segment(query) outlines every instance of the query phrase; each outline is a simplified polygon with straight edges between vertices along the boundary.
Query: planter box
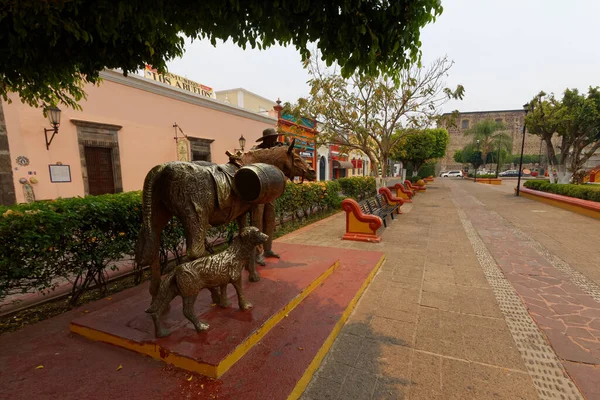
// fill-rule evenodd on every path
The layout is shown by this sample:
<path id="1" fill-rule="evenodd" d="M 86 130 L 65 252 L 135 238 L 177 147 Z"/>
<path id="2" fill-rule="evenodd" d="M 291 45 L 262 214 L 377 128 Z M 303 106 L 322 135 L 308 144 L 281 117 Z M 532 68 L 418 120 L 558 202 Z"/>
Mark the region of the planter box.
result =
<path id="1" fill-rule="evenodd" d="M 478 176 L 476 183 L 488 184 L 497 185 L 501 185 L 502 183 L 502 178 L 479 178 Z M 473 181 L 474 181 L 474 178 L 467 177 L 466 179 Z"/>
<path id="2" fill-rule="evenodd" d="M 600 203 L 592 201 L 554 194 L 530 189 L 523 187 L 520 190 L 520 195 L 524 197 L 558 207 L 584 215 L 594 218 L 600 219 Z"/>

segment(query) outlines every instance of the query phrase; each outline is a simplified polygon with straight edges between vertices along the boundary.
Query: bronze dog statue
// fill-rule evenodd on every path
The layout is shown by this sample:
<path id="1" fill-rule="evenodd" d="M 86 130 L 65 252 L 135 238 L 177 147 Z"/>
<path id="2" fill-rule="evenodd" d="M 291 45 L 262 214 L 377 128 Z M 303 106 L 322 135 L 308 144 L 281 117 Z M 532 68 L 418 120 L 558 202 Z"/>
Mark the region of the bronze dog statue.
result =
<path id="1" fill-rule="evenodd" d="M 244 311 L 252 307 L 251 303 L 247 302 L 244 296 L 242 288 L 242 270 L 247 267 L 256 246 L 264 243 L 268 240 L 268 236 L 255 227 L 246 227 L 239 234 L 228 249 L 218 254 L 199 258 L 179 265 L 162 280 L 157 294 L 146 312 L 151 314 L 154 324 L 156 337 L 167 337 L 171 332 L 161 326 L 160 317 L 175 297 L 179 294 L 183 299 L 183 314 L 194 326 L 197 332 L 208 330 L 209 325 L 198 320 L 194 312 L 194 305 L 199 292 L 205 288 L 214 288 L 219 287 L 221 294 L 218 306 L 225 307 L 229 305 L 226 288 L 229 283 L 233 284 L 237 292 L 239 308 Z"/>

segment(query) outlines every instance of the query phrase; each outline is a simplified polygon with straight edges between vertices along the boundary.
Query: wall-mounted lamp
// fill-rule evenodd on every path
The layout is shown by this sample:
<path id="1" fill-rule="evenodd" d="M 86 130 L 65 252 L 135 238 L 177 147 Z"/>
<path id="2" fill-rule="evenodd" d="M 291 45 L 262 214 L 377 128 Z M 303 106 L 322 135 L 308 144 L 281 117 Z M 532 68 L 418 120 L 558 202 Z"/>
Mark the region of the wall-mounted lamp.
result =
<path id="1" fill-rule="evenodd" d="M 49 147 L 54 137 L 58 132 L 58 128 L 60 124 L 61 110 L 55 106 L 46 109 L 47 116 L 49 121 L 52 126 L 50 129 L 44 128 L 47 151 Z M 53 132 L 49 141 L 48 138 L 48 132 Z"/>
<path id="2" fill-rule="evenodd" d="M 246 144 L 246 140 L 242 134 L 240 138 L 239 139 L 239 144 L 242 152 L 243 152 Z"/>

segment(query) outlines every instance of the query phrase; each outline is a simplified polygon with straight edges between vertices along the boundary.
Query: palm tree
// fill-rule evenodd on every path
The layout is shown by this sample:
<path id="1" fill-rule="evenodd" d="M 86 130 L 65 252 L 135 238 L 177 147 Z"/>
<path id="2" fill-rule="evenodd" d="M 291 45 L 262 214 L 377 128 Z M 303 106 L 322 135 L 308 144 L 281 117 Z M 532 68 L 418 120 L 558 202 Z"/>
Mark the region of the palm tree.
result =
<path id="1" fill-rule="evenodd" d="M 474 145 L 479 139 L 479 147 L 484 165 L 486 165 L 488 154 L 500 151 L 505 150 L 510 154 L 512 147 L 512 137 L 506 133 L 506 128 L 502 123 L 492 120 L 484 120 L 477 123 L 469 130 L 465 131 L 465 135 L 472 137 Z"/>

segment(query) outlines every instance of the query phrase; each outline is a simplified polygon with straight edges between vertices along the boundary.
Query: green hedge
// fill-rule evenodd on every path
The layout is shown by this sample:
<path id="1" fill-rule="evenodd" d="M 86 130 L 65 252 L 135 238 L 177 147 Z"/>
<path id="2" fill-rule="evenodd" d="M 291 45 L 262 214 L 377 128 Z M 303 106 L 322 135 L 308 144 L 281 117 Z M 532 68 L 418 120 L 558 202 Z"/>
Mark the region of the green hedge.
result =
<path id="1" fill-rule="evenodd" d="M 496 174 L 494 173 L 492 174 L 477 174 L 477 178 L 496 178 Z M 469 172 L 467 176 L 471 178 L 474 178 L 474 174 Z M 501 178 L 500 175 L 499 178 Z"/>
<path id="2" fill-rule="evenodd" d="M 294 219 L 300 214 L 304 216 L 310 214 L 316 209 L 322 210 L 326 208 L 340 208 L 342 199 L 339 197 L 340 187 L 338 181 L 327 181 L 325 182 L 306 182 L 299 184 L 288 182 L 285 191 L 281 197 L 276 200 L 276 213 L 279 219 L 280 223 L 283 223 L 284 219 L 290 216 Z"/>
<path id="3" fill-rule="evenodd" d="M 63 278 L 72 282 L 72 302 L 75 303 L 80 294 L 90 286 L 96 284 L 103 286 L 106 281 L 105 269 L 132 252 L 136 240 L 141 218 L 141 197 L 139 192 L 37 202 L 0 209 L 0 255 L 0 298 L 16 290 L 21 291 L 42 290 L 52 288 L 57 284 L 57 278 Z"/>
<path id="4" fill-rule="evenodd" d="M 0 208 L 0 300 L 13 292 L 45 291 L 53 288 L 62 281 L 67 280 L 72 284 L 71 303 L 75 305 L 81 294 L 92 286 L 98 286 L 105 290 L 107 277 L 105 272 L 107 268 L 117 269 L 117 262 L 133 254 L 141 222 L 141 191 L 117 194 L 45 201 Z M 290 216 L 294 219 L 312 214 L 315 210 L 340 209 L 342 198 L 339 194 L 343 192 L 352 197 L 362 193 L 375 193 L 375 179 L 358 178 L 344 178 L 343 183 L 338 181 L 294 183 L 288 182 L 285 192 L 276 202 L 276 211 L 281 223 Z M 160 250 L 161 264 L 164 269 L 169 258 L 175 256 L 177 260 L 183 255 L 184 235 L 182 226 L 176 219 L 172 219 L 162 233 Z M 211 229 L 209 233 L 208 250 L 220 238 L 230 241 L 237 230 L 237 225 L 233 222 L 227 225 Z"/>
<path id="5" fill-rule="evenodd" d="M 341 178 L 333 182 L 338 182 L 342 193 L 346 196 L 358 200 L 363 199 L 367 197 L 371 197 L 376 195 L 376 184 L 375 177 L 355 177 Z"/>
<path id="6" fill-rule="evenodd" d="M 600 202 L 600 187 L 595 185 L 585 185 L 563 184 L 553 184 L 546 180 L 529 180 L 524 183 L 524 186 L 530 189 L 566 196 L 597 202 Z"/>
<path id="7" fill-rule="evenodd" d="M 421 179 L 431 176 L 436 176 L 435 172 L 436 162 L 426 162 L 419 170 L 416 178 Z M 409 178 L 412 177 L 414 171 L 412 165 L 409 164 L 407 168 L 407 179 L 411 179 Z"/>

